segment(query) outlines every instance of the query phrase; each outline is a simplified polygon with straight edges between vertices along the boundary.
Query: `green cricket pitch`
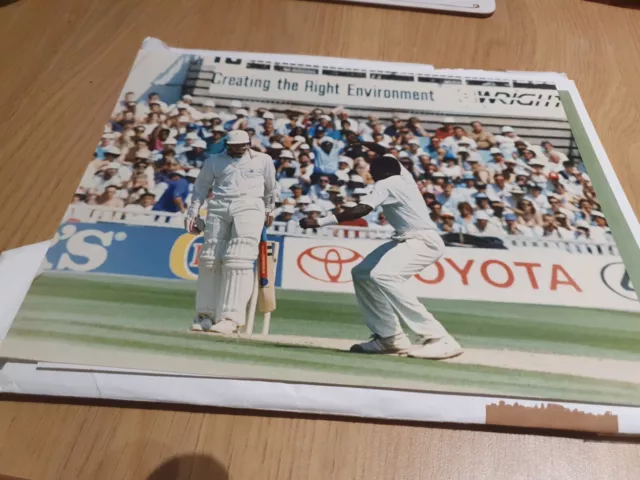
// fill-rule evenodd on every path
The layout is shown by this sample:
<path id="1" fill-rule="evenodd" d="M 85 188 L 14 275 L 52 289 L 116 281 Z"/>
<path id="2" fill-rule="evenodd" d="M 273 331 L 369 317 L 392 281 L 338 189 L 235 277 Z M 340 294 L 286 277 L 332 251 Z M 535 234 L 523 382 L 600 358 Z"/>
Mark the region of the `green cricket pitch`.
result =
<path id="1" fill-rule="evenodd" d="M 352 340 L 363 341 L 370 333 L 362 323 L 354 295 L 284 290 L 277 290 L 278 309 L 272 315 L 270 337 L 225 337 L 187 332 L 193 316 L 194 282 L 119 277 L 93 274 L 45 274 L 34 283 L 6 339 L 0 344 L 0 355 L 11 358 L 230 377 L 481 394 L 620 404 L 640 405 L 640 315 L 633 313 L 548 306 L 426 299 L 426 305 L 466 349 L 463 355 L 443 362 L 387 356 L 359 355 L 345 352 Z M 254 332 L 261 332 L 261 318 L 257 317 Z"/>

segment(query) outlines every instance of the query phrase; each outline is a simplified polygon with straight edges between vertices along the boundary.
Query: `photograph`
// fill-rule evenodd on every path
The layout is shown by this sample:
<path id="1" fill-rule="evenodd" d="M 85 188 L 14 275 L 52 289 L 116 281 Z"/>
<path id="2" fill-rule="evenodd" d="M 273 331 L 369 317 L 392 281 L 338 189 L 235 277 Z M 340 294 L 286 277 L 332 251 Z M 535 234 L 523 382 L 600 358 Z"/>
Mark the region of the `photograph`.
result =
<path id="1" fill-rule="evenodd" d="M 141 52 L 82 176 L 41 269 L 0 348 L 6 358 L 223 377 L 640 406 L 640 304 L 619 247 L 625 234 L 609 227 L 610 206 L 598 196 L 597 180 L 591 178 L 555 86 L 536 83 L 507 84 L 456 77 L 385 74 L 309 65 L 285 65 L 170 52 Z"/>

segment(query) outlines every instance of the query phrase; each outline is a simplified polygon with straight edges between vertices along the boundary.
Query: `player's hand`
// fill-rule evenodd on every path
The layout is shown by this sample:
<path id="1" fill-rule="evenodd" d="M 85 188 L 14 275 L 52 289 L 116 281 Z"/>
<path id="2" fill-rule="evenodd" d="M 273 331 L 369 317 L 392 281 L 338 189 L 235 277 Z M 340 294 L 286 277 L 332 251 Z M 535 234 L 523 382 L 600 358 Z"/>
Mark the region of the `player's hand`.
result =
<path id="1" fill-rule="evenodd" d="M 305 229 L 314 228 L 318 228 L 319 226 L 318 222 L 316 219 L 304 218 L 300 220 L 299 224 L 301 228 Z"/>
<path id="2" fill-rule="evenodd" d="M 197 216 L 193 217 L 189 216 L 185 218 L 185 228 L 188 233 L 196 235 L 202 233 L 201 226 L 201 219 Z"/>
<path id="3" fill-rule="evenodd" d="M 267 213 L 265 216 L 265 220 L 264 224 L 267 228 L 272 226 L 274 220 L 274 216 L 270 213 Z"/>

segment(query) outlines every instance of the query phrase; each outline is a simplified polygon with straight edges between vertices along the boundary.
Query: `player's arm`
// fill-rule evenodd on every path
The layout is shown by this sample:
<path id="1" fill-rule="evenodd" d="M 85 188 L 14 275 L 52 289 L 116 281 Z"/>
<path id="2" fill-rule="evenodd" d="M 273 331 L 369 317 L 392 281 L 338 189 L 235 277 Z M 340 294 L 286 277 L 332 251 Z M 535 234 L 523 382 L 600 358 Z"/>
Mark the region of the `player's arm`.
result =
<path id="1" fill-rule="evenodd" d="M 272 159 L 265 154 L 264 187 L 264 193 L 265 211 L 266 215 L 265 220 L 265 226 L 269 227 L 273 222 L 273 214 L 272 214 L 279 191 L 278 182 L 277 184 L 275 168 Z"/>
<path id="2" fill-rule="evenodd" d="M 373 191 L 368 195 L 362 198 L 359 204 L 354 208 L 346 209 L 342 212 L 317 219 L 313 219 L 303 218 L 300 222 L 300 226 L 305 229 L 310 228 L 315 228 L 338 224 L 345 221 L 353 220 L 364 217 L 370 213 L 376 208 L 388 199 L 390 194 L 388 189 L 379 181 L 374 187 Z"/>

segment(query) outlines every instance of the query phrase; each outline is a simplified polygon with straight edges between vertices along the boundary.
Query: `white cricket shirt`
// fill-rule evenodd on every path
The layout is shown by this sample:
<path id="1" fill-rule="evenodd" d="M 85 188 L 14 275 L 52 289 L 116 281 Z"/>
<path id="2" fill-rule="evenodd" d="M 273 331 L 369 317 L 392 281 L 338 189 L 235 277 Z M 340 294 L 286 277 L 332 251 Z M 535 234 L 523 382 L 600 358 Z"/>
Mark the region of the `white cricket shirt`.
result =
<path id="1" fill-rule="evenodd" d="M 371 193 L 361 198 L 360 203 L 368 205 L 375 209 L 380 205 L 388 222 L 395 230 L 397 235 L 403 235 L 407 233 L 429 230 L 437 230 L 436 226 L 430 218 L 430 212 L 411 174 L 403 167 L 400 175 L 395 175 L 376 182 Z"/>
<path id="2" fill-rule="evenodd" d="M 204 165 L 195 182 L 192 197 L 191 207 L 198 208 L 207 197 L 210 188 L 213 193 L 215 199 L 230 200 L 247 197 L 252 198 L 263 198 L 267 211 L 271 210 L 278 185 L 275 176 L 275 170 L 272 158 L 266 154 L 249 150 L 241 158 L 235 158 L 227 155 L 226 150 L 221 153 L 209 156 L 205 161 Z"/>

